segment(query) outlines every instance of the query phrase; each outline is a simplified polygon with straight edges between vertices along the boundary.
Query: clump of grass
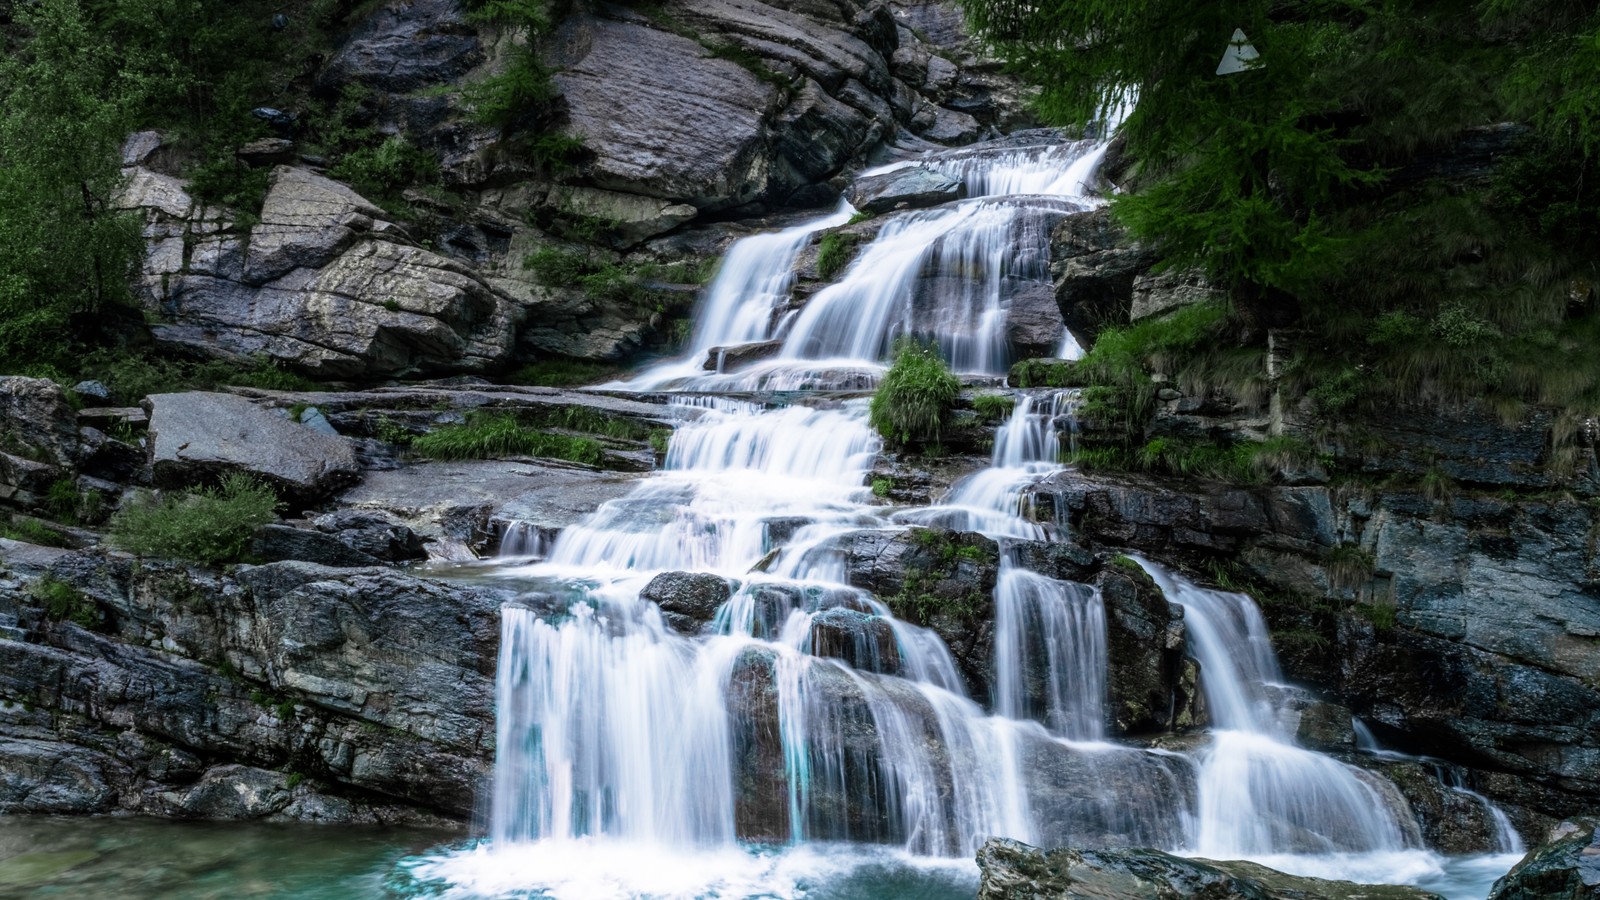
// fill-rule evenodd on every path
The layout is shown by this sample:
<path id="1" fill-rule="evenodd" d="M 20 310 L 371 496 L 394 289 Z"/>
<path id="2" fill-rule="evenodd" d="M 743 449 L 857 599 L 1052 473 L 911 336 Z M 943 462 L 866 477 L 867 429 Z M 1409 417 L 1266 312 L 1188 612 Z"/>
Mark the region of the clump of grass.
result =
<path id="1" fill-rule="evenodd" d="M 854 258 L 858 238 L 854 235 L 833 232 L 823 236 L 819 242 L 816 263 L 817 272 L 822 279 L 831 279 L 844 270 Z"/>
<path id="2" fill-rule="evenodd" d="M 1016 403 L 1015 398 L 1008 395 L 996 394 L 983 394 L 973 397 L 972 404 L 982 420 L 987 424 L 997 424 L 1008 419 L 1014 410 Z"/>
<path id="3" fill-rule="evenodd" d="M 1447 504 L 1454 498 L 1456 491 L 1456 483 L 1449 475 L 1436 466 L 1431 466 L 1421 477 L 1420 486 L 1423 496 L 1429 501 L 1436 504 Z"/>
<path id="4" fill-rule="evenodd" d="M 1328 551 L 1324 563 L 1330 585 L 1336 591 L 1355 588 L 1371 579 L 1375 568 L 1375 558 L 1372 553 L 1346 541 Z"/>
<path id="5" fill-rule="evenodd" d="M 524 455 L 561 459 L 597 466 L 604 460 L 604 454 L 600 444 L 593 439 L 539 431 L 522 425 L 510 414 L 488 415 L 474 414 L 466 423 L 444 427 L 416 438 L 411 443 L 412 450 L 425 457 L 450 460 L 495 458 Z"/>
<path id="6" fill-rule="evenodd" d="M 1397 623 L 1397 609 L 1392 603 L 1374 602 L 1359 604 L 1355 607 L 1356 611 L 1370 622 L 1378 632 L 1387 632 L 1393 629 Z"/>
<path id="7" fill-rule="evenodd" d="M 878 498 L 887 498 L 894 488 L 894 483 L 892 479 L 887 477 L 878 477 L 871 480 L 871 489 L 874 496 Z"/>
<path id="8" fill-rule="evenodd" d="M 894 361 L 872 399 L 870 409 L 870 423 L 887 441 L 902 445 L 914 443 L 936 444 L 960 390 L 960 382 L 947 368 L 934 347 L 906 339 L 897 342 Z"/>
<path id="9" fill-rule="evenodd" d="M 272 489 L 246 475 L 233 474 L 223 478 L 220 487 L 169 493 L 159 497 L 147 493 L 134 499 L 113 516 L 107 538 L 112 545 L 137 555 L 190 560 L 213 566 L 234 561 L 242 555 L 253 531 L 275 519 L 278 500 Z"/>
<path id="10" fill-rule="evenodd" d="M 14 517 L 8 522 L 0 523 L 0 538 L 8 539 L 41 546 L 56 547 L 67 547 L 70 543 L 62 533 L 33 519 Z"/>
<path id="11" fill-rule="evenodd" d="M 54 621 L 69 621 L 87 629 L 94 629 L 103 624 L 103 616 L 97 604 L 72 585 L 51 576 L 45 576 L 34 583 L 29 590 L 30 596 L 44 607 L 46 617 Z"/>
<path id="12" fill-rule="evenodd" d="M 509 377 L 509 381 L 514 384 L 559 387 L 592 384 L 603 380 L 615 374 L 615 367 L 600 363 L 562 359 L 546 359 L 522 367 Z"/>

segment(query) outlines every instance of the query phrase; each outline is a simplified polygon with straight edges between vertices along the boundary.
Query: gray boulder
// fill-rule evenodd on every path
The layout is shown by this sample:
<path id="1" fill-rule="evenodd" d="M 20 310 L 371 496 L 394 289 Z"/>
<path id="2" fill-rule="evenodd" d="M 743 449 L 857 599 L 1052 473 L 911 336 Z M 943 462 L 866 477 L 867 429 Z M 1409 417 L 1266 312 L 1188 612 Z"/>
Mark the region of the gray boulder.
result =
<path id="1" fill-rule="evenodd" d="M 159 486 L 176 487 L 207 483 L 229 473 L 240 472 L 260 477 L 297 503 L 312 503 L 356 482 L 360 471 L 349 440 L 324 434 L 274 414 L 241 397 L 225 394 L 191 392 L 151 396 L 150 453 L 153 477 Z"/>
<path id="2" fill-rule="evenodd" d="M 1565 821 L 1553 828 L 1548 843 L 1530 852 L 1510 872 L 1495 883 L 1489 900 L 1593 900 L 1600 897 L 1600 819 L 1586 818 Z"/>
<path id="3" fill-rule="evenodd" d="M 1130 321 L 1136 321 L 1160 315 L 1185 306 L 1224 298 L 1225 294 L 1210 283 L 1203 274 L 1195 271 L 1168 271 L 1144 274 L 1134 278 L 1130 310 Z"/>
<path id="4" fill-rule="evenodd" d="M 1208 900 L 1442 900 L 1437 895 L 1407 886 L 1366 885 L 1288 875 L 1253 863 L 1180 858 L 1157 850 L 1041 850 L 1012 840 L 994 839 L 984 844 L 977 857 L 981 873 L 978 900 L 1036 900 L 1040 898 L 1081 898 L 1087 900 L 1167 900 L 1182 897 L 1204 897 Z"/>
<path id="5" fill-rule="evenodd" d="M 854 207 L 864 212 L 881 213 L 904 207 L 914 209 L 934 206 L 959 199 L 965 194 L 964 184 L 958 180 L 918 165 L 910 165 L 880 174 L 857 179 L 850 186 L 846 197 Z"/>
<path id="6" fill-rule="evenodd" d="M 5 453 L 48 465 L 66 467 L 72 465 L 77 451 L 76 417 L 65 390 L 51 380 L 18 376 L 0 376 L 0 453 Z"/>
<path id="7" fill-rule="evenodd" d="M 578 15 L 568 17 L 556 37 L 564 50 L 556 80 L 568 106 L 571 130 L 596 157 L 586 170 L 596 187 L 688 203 L 705 211 L 748 203 L 765 193 L 768 163 L 764 155 L 764 120 L 776 99 L 776 90 L 733 61 L 717 58 L 695 41 L 642 23 L 609 21 Z"/>
<path id="8" fill-rule="evenodd" d="M 681 632 L 695 634 L 703 624 L 711 621 L 722 605 L 731 597 L 732 589 L 726 578 L 706 573 L 668 572 L 656 576 L 640 594 L 641 598 L 658 604 L 668 625 Z"/>
<path id="9" fill-rule="evenodd" d="M 143 211 L 152 223 L 142 282 L 146 303 L 165 320 L 151 328 L 158 342 L 193 353 L 224 358 L 264 357 L 323 378 L 374 378 L 424 371 L 484 371 L 509 362 L 522 309 L 468 266 L 415 245 L 380 209 L 346 186 L 301 168 L 276 167 L 259 220 L 245 236 L 228 212 L 196 206 L 176 180 L 146 172 L 132 180 L 119 205 Z"/>

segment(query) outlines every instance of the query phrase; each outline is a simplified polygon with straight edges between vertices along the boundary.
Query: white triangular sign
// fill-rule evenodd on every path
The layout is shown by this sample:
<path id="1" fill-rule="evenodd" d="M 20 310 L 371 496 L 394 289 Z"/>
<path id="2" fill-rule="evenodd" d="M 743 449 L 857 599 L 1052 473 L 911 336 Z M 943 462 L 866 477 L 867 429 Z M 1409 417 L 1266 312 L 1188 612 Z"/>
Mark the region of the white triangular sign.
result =
<path id="1" fill-rule="evenodd" d="M 1259 53 L 1249 41 L 1242 29 L 1236 29 L 1216 71 L 1216 75 L 1229 75 L 1260 67 L 1263 63 L 1258 63 Z"/>

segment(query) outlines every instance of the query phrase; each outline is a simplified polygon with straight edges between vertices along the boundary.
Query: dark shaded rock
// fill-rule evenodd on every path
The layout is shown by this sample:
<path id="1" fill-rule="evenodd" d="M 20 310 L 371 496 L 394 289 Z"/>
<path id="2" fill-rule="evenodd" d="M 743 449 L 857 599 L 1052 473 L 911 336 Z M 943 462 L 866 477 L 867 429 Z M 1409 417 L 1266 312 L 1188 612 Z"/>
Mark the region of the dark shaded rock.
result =
<path id="1" fill-rule="evenodd" d="M 1053 287 L 1047 282 L 1023 281 L 1004 291 L 1006 310 L 1006 337 L 1018 354 L 1027 357 L 1047 357 L 1058 353 L 1063 341 L 1064 325 Z"/>
<path id="2" fill-rule="evenodd" d="M 1544 846 L 1534 849 L 1507 874 L 1495 883 L 1488 900 L 1593 900 L 1600 897 L 1600 819 L 1582 818 L 1563 822 L 1552 830 L 1549 840 Z"/>
<path id="3" fill-rule="evenodd" d="M 1205 725 L 1192 662 L 1186 658 L 1182 607 L 1168 601 L 1144 572 L 1113 565 L 1103 570 L 1095 581 L 1105 606 L 1107 632 L 1109 715 L 1115 731 L 1121 734 L 1148 734 Z"/>
<path id="4" fill-rule="evenodd" d="M 0 734 L 0 813 L 9 814 L 27 813 L 56 815 L 106 813 L 117 809 L 117 791 L 111 785 L 127 775 L 127 767 L 114 759 L 86 748 L 66 746 L 53 741 L 10 737 Z"/>
<path id="5" fill-rule="evenodd" d="M 355 549 L 331 535 L 309 529 L 278 524 L 269 524 L 257 530 L 248 546 L 248 556 L 266 562 L 294 560 L 336 567 L 358 567 L 382 565 L 383 561 Z"/>
<path id="6" fill-rule="evenodd" d="M 979 849 L 978 860 L 981 872 L 978 900 L 1035 900 L 1039 898 L 1079 898 L 1083 900 L 1175 900 L 1186 897 L 1203 897 L 1209 900 L 1442 900 L 1436 895 L 1412 887 L 1360 884 L 1292 876 L 1250 862 L 1186 859 L 1155 850 L 1041 850 L 1012 840 L 992 839 Z"/>
<path id="7" fill-rule="evenodd" d="M 377 511 L 353 509 L 342 509 L 317 517 L 312 524 L 319 531 L 329 535 L 356 551 L 380 561 L 398 563 L 422 559 L 427 555 L 422 538 L 393 516 Z"/>
<path id="8" fill-rule="evenodd" d="M 899 208 L 921 209 L 960 199 L 965 194 L 964 183 L 944 174 L 916 165 L 910 165 L 880 174 L 859 178 L 850 185 L 847 198 L 853 206 L 864 212 L 883 213 Z"/>
<path id="9" fill-rule="evenodd" d="M 346 821 L 465 819 L 491 763 L 494 672 L 503 592 L 425 581 L 384 568 L 340 569 L 295 562 L 243 568 L 229 576 L 151 560 L 135 566 L 124 560 L 80 553 L 56 557 L 49 572 L 107 614 L 102 634 L 47 616 L 24 587 L 0 581 L 0 609 L 15 607 L 26 639 L 7 641 L 0 668 L 0 751 L 26 772 L 26 756 L 72 761 L 27 777 L 38 789 L 20 798 L 0 775 L 0 801 L 55 811 L 121 810 L 156 815 L 297 818 Z M 298 772 L 344 798 L 330 798 L 287 784 L 286 772 Z"/>
<path id="10" fill-rule="evenodd" d="M 249 166 L 259 168 L 289 163 L 295 159 L 294 141 L 282 138 L 263 138 L 245 144 L 236 149 L 235 156 L 242 162 Z"/>
<path id="11" fill-rule="evenodd" d="M 1128 324 L 1130 318 L 1135 278 L 1155 264 L 1154 254 L 1134 243 L 1126 231 L 1116 222 L 1108 208 L 1069 216 L 1057 225 L 1051 236 L 1052 260 L 1051 269 L 1055 280 L 1057 304 L 1066 326 L 1084 346 L 1088 347 L 1103 328 Z"/>
<path id="12" fill-rule="evenodd" d="M 774 655 L 770 649 L 751 647 L 742 651 L 730 671 L 727 704 L 732 724 L 732 757 L 735 762 L 733 785 L 736 831 L 743 840 L 778 845 L 788 841 L 791 831 L 788 809 L 788 783 L 779 710 Z"/>
<path id="13" fill-rule="evenodd" d="M 655 603 L 661 608 L 664 620 L 678 631 L 691 634 L 699 631 L 701 626 L 713 619 L 720 608 L 732 595 L 731 584 L 723 577 L 705 573 L 669 572 L 655 576 L 640 594 L 641 598 Z"/>
<path id="14" fill-rule="evenodd" d="M 710 350 L 704 365 L 705 370 L 715 372 L 733 372 L 755 362 L 775 357 L 781 349 L 783 342 L 775 340 L 720 347 L 715 347 Z"/>
<path id="15" fill-rule="evenodd" d="M 460 4 L 449 0 L 415 0 L 406 3 L 382 5 L 350 32 L 323 67 L 318 79 L 324 89 L 336 92 L 347 84 L 358 84 L 378 90 L 403 94 L 462 77 L 485 58 L 475 29 L 465 22 Z"/>
<path id="16" fill-rule="evenodd" d="M 354 483 L 360 476 L 353 449 L 346 439 L 321 433 L 267 411 L 246 398 L 227 394 L 192 392 L 151 396 L 150 457 L 154 477 L 161 486 L 176 487 L 213 482 L 228 473 L 243 473 L 261 478 L 297 502 L 310 504 Z"/>
<path id="17" fill-rule="evenodd" d="M 1414 814 L 1426 846 L 1446 854 L 1467 854 L 1500 852 L 1493 815 L 1482 797 L 1446 787 L 1442 779 L 1448 764 L 1410 758 L 1388 758 L 1363 754 L 1344 758 L 1355 764 L 1379 773 L 1399 790 Z"/>
<path id="18" fill-rule="evenodd" d="M 1050 845 L 1083 848 L 1121 848 L 1148 844 L 1177 845 L 1185 839 L 1181 822 L 1184 811 L 1193 808 L 1197 794 L 1197 769 L 1189 758 L 1158 756 L 1138 749 L 1082 750 L 1034 734 L 1023 737 L 1023 770 L 1028 773 L 1030 807 L 1041 828 L 1039 840 Z"/>
<path id="19" fill-rule="evenodd" d="M 840 659 L 856 670 L 892 675 L 899 675 L 901 663 L 897 642 L 891 624 L 881 617 L 841 607 L 837 607 L 818 613 L 812 620 L 810 636 L 810 652 L 815 656 Z"/>
<path id="20" fill-rule="evenodd" d="M 75 460 L 78 440 L 76 417 L 65 390 L 51 380 L 17 376 L 0 376 L 0 452 L 51 466 L 70 467 Z"/>

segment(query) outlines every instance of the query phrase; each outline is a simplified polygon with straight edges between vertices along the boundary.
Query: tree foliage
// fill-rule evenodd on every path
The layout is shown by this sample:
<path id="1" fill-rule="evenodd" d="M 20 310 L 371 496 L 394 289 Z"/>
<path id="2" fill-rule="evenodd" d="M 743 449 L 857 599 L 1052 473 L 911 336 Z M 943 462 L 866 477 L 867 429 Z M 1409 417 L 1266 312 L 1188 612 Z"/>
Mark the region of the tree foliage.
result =
<path id="1" fill-rule="evenodd" d="M 102 307 L 125 299 L 127 276 L 142 247 L 137 222 L 114 205 L 122 181 L 117 153 L 130 122 L 127 100 L 134 89 L 116 76 L 116 61 L 98 53 L 90 29 L 75 0 L 44 0 L 16 9 L 17 24 L 31 35 L 25 50 L 0 58 L 0 259 L 0 363 L 7 369 L 60 362 L 76 328 L 88 326 Z"/>
<path id="2" fill-rule="evenodd" d="M 1402 395 L 1459 399 L 1487 396 L 1510 413 L 1527 400 L 1600 411 L 1600 366 L 1590 352 L 1600 271 L 1600 197 L 1592 174 L 1600 139 L 1600 16 L 1590 0 L 1221 0 L 962 0 L 971 24 L 997 54 L 1039 86 L 1038 111 L 1060 125 L 1106 119 L 1136 98 L 1122 126 L 1126 148 L 1114 211 L 1171 266 L 1200 269 L 1228 293 L 1246 340 L 1264 340 L 1261 326 L 1295 325 L 1308 335 L 1289 366 L 1293 377 L 1327 409 L 1352 409 L 1371 399 Z M 1242 29 L 1260 55 L 1252 69 L 1232 75 L 1215 74 L 1234 29 Z M 1398 312 L 1418 325 L 1404 334 L 1383 330 Z"/>

